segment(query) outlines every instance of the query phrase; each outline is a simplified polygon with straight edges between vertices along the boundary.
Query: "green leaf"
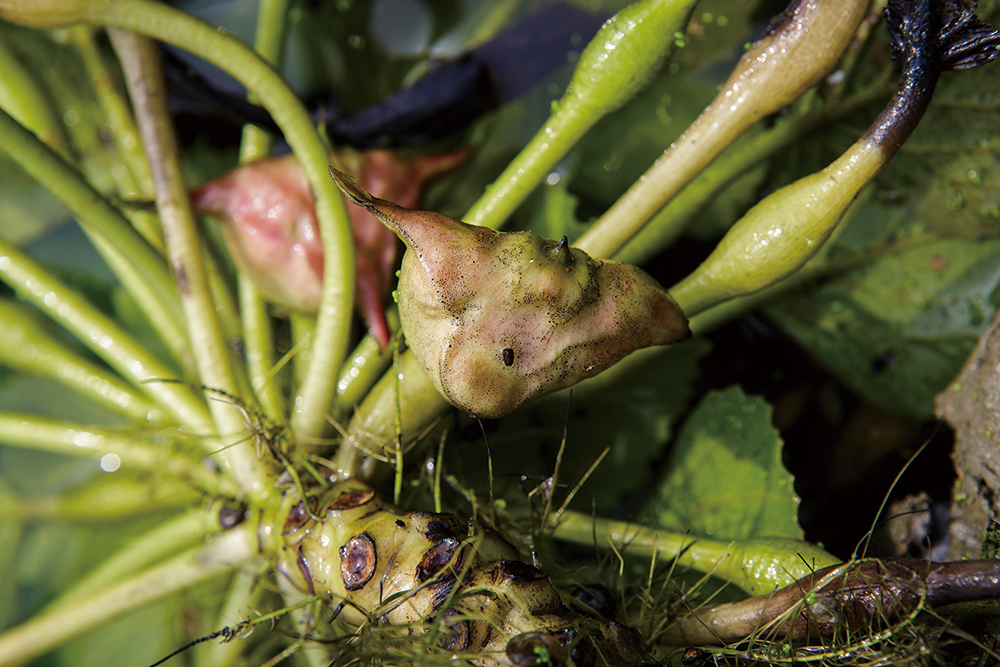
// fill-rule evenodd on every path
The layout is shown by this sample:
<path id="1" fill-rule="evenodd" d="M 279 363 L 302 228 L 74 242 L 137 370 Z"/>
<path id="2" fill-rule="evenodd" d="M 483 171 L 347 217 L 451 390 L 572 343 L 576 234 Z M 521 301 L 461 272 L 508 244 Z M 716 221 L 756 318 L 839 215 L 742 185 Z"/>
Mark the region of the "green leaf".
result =
<path id="1" fill-rule="evenodd" d="M 686 421 L 668 463 L 667 472 L 647 512 L 659 527 L 720 539 L 736 540 L 763 537 L 782 537 L 802 540 L 803 533 L 797 522 L 798 498 L 793 489 L 793 478 L 781 462 L 782 440 L 771 422 L 772 408 L 763 398 L 746 395 L 737 385 L 724 390 L 709 392 Z"/>
<path id="2" fill-rule="evenodd" d="M 490 437 L 494 452 L 501 451 L 503 458 L 498 460 L 498 470 L 519 474 L 551 475 L 562 432 L 563 418 L 570 404 L 566 452 L 560 474 L 560 483 L 573 486 L 607 447 L 611 450 L 588 482 L 587 488 L 597 489 L 597 505 L 599 509 L 619 508 L 623 496 L 649 483 L 652 462 L 656 460 L 671 437 L 693 394 L 693 385 L 699 374 L 698 363 L 710 350 L 710 343 L 700 338 L 686 343 L 669 347 L 640 350 L 598 376 L 529 404 L 503 420 L 501 433 Z M 590 492 L 585 492 L 581 501 L 590 508 Z"/>
<path id="3" fill-rule="evenodd" d="M 867 401 L 891 412 L 920 419 L 932 419 L 934 397 L 956 376 L 981 333 L 996 313 L 995 295 L 1000 282 L 1000 239 L 981 241 L 950 239 L 923 244 L 846 273 L 809 294 L 789 296 L 767 306 L 764 311 L 839 379 Z"/>

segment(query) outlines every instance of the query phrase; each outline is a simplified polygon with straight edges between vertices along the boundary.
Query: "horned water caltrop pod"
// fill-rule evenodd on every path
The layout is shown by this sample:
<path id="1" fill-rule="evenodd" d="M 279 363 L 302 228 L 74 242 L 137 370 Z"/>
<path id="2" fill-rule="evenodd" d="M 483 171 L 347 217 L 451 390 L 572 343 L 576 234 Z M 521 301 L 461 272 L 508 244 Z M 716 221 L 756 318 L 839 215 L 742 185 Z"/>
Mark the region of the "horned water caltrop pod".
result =
<path id="1" fill-rule="evenodd" d="M 339 619 L 357 626 L 377 617 L 378 624 L 405 625 L 435 621 L 438 626 L 437 642 L 451 651 L 477 653 L 474 664 L 489 667 L 570 663 L 583 666 L 614 665 L 625 667 L 653 664 L 636 631 L 617 622 L 578 611 L 566 606 L 549 576 L 521 559 L 516 549 L 491 528 L 458 520 L 454 515 L 420 511 L 405 513 L 383 502 L 371 488 L 353 479 L 333 485 L 316 504 L 323 521 L 311 519 L 302 503 L 289 507 L 281 533 L 282 555 L 277 565 L 284 583 L 302 594 L 331 596 L 332 606 L 342 599 L 351 601 L 338 611 Z M 547 650 L 553 657 L 552 663 L 534 662 L 538 649 Z"/>
<path id="2" fill-rule="evenodd" d="M 402 239 L 406 246 L 398 287 L 400 318 L 409 346 L 440 392 L 455 406 L 479 417 L 495 418 L 507 415 L 527 400 L 573 384 L 602 371 L 636 349 L 682 341 L 691 336 L 686 318 L 671 296 L 650 276 L 634 266 L 594 259 L 569 245 L 566 238 L 552 242 L 529 232 L 502 233 L 432 212 L 409 210 L 367 194 L 349 175 L 330 169 L 335 181 L 355 204 L 365 207 Z"/>

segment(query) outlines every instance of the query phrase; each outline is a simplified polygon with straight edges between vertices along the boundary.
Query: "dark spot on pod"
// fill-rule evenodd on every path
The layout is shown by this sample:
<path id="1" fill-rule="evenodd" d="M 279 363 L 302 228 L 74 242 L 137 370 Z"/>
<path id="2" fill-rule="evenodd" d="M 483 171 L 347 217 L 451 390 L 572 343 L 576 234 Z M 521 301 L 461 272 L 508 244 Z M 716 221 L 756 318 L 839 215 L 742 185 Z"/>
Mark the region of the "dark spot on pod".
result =
<path id="1" fill-rule="evenodd" d="M 398 528 L 405 528 L 406 526 L 405 522 L 398 518 L 395 522 Z"/>
<path id="2" fill-rule="evenodd" d="M 347 591 L 358 590 L 368 583 L 375 571 L 377 563 L 377 553 L 374 541 L 366 534 L 361 534 L 353 537 L 339 550 L 341 562 L 341 574 Z"/>
<path id="3" fill-rule="evenodd" d="M 446 575 L 428 584 L 428 588 L 432 590 L 432 608 L 434 612 L 438 611 L 449 601 L 452 591 L 457 583 L 457 578 L 453 575 Z"/>
<path id="4" fill-rule="evenodd" d="M 313 580 L 312 579 L 310 570 L 300 549 L 296 550 L 298 554 L 297 563 L 298 568 L 304 579 L 309 593 L 311 595 L 315 593 Z"/>
<path id="5" fill-rule="evenodd" d="M 306 510 L 304 504 L 301 502 L 291 508 L 284 524 L 282 531 L 283 536 L 289 534 L 297 530 L 307 523 L 310 519 L 309 513 Z M 311 506 L 315 507 L 315 499 L 310 499 Z"/>
<path id="6" fill-rule="evenodd" d="M 513 364 L 514 360 L 514 351 L 510 348 L 504 348 L 501 352 L 502 359 L 504 364 L 509 367 Z"/>
<path id="7" fill-rule="evenodd" d="M 368 488 L 343 492 L 337 498 L 333 500 L 329 506 L 329 510 L 344 510 L 357 508 L 371 501 L 375 496 L 375 490 Z"/>
<path id="8" fill-rule="evenodd" d="M 521 561 L 513 560 L 505 560 L 500 562 L 501 573 L 504 577 L 516 583 L 529 583 L 547 578 L 546 574 L 537 568 Z"/>
<path id="9" fill-rule="evenodd" d="M 227 506 L 222 507 L 219 512 L 219 522 L 221 527 L 225 530 L 233 528 L 241 523 L 245 517 L 246 509 L 243 505 L 235 506 Z"/>
<path id="10" fill-rule="evenodd" d="M 424 583 L 446 567 L 454 557 L 459 545 L 459 541 L 453 537 L 449 537 L 433 545 L 426 553 L 417 568 L 416 575 L 420 583 Z M 453 568 L 457 569 L 460 559 L 455 559 Z"/>
<path id="11" fill-rule="evenodd" d="M 604 586 L 600 584 L 587 584 L 578 587 L 573 591 L 573 596 L 577 601 L 597 614 L 605 618 L 612 618 L 615 616 L 616 604 L 616 600 L 608 589 Z"/>
<path id="12" fill-rule="evenodd" d="M 535 632 L 529 632 L 516 635 L 507 643 L 506 653 L 511 662 L 518 667 L 540 667 L 545 666 L 558 667 L 568 664 L 568 655 L 560 640 L 551 635 Z"/>
<path id="13" fill-rule="evenodd" d="M 455 609 L 449 609 L 445 614 L 443 619 L 446 626 L 445 631 L 448 635 L 440 641 L 441 648 L 451 651 L 463 651 L 469 648 L 471 640 L 470 624 L 467 619 L 457 620 L 448 620 L 460 615 Z"/>
<path id="14" fill-rule="evenodd" d="M 446 514 L 438 514 L 425 512 L 411 514 L 417 519 L 427 519 L 425 527 L 421 531 L 426 538 L 432 542 L 438 542 L 445 538 L 459 536 L 462 532 L 456 520 L 452 515 Z"/>

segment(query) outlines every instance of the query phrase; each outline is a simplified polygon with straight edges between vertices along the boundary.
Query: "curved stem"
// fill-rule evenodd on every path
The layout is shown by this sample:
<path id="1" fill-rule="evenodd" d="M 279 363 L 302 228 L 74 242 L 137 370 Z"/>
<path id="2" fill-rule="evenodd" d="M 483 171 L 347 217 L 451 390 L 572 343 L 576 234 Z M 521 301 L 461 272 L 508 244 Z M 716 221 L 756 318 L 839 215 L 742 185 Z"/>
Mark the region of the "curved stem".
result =
<path id="1" fill-rule="evenodd" d="M 544 126 L 463 217 L 469 223 L 499 228 L 522 201 L 554 168 L 585 133 L 598 121 L 627 102 L 651 80 L 674 45 L 673 34 L 682 27 L 694 3 L 690 0 L 638 0 L 624 9 L 601 28 L 581 55 L 566 93 L 554 106 L 554 111 Z"/>
<path id="2" fill-rule="evenodd" d="M 155 194 L 147 157 L 129 108 L 124 92 L 115 85 L 117 80 L 110 70 L 97 43 L 97 30 L 90 26 L 77 26 L 67 30 L 68 39 L 78 50 L 85 68 L 91 79 L 106 123 L 109 128 L 119 156 L 126 169 L 113 169 L 112 174 L 116 181 L 121 195 L 127 199 L 138 198 L 151 201 Z M 161 251 L 163 247 L 162 231 L 155 227 L 144 230 L 137 228 L 151 245 Z"/>
<path id="3" fill-rule="evenodd" d="M 231 481 L 215 472 L 196 459 L 171 452 L 161 443 L 146 441 L 125 430 L 107 429 L 34 415 L 0 411 L 0 441 L 5 445 L 72 456 L 98 459 L 108 454 L 116 455 L 123 467 L 168 474 L 213 496 L 237 497 L 238 490 Z"/>
<path id="4" fill-rule="evenodd" d="M 225 533 L 217 540 L 176 557 L 160 565 L 86 597 L 38 616 L 0 635 L 0 667 L 12 666 L 42 654 L 65 641 L 101 624 L 207 579 L 232 573 L 233 569 L 255 557 L 254 538 L 248 529 L 240 527 Z"/>
<path id="5" fill-rule="evenodd" d="M 806 542 L 779 538 L 752 539 L 728 542 L 670 532 L 621 521 L 594 517 L 577 512 L 566 511 L 552 533 L 555 538 L 578 544 L 593 545 L 603 548 L 611 547 L 620 553 L 626 553 L 634 556 L 676 559 L 678 565 L 691 567 L 702 572 L 708 572 L 734 583 L 752 595 L 764 594 L 806 576 L 816 569 L 841 562 L 830 554 Z"/>
<path id="6" fill-rule="evenodd" d="M 95 246 L 108 258 L 112 269 L 128 268 L 127 272 L 119 273 L 119 278 L 177 359 L 181 361 L 190 357 L 186 334 L 181 324 L 182 315 L 171 278 L 162 259 L 122 216 L 119 212 L 86 182 L 78 172 L 6 113 L 0 109 L 0 147 L 34 178 L 69 208 L 89 236 L 103 240 Z"/>
<path id="7" fill-rule="evenodd" d="M 168 520 L 141 536 L 134 539 L 87 574 L 48 605 L 45 612 L 67 606 L 95 594 L 125 577 L 131 576 L 142 569 L 193 546 L 217 529 L 215 518 L 204 512 L 184 514 Z"/>
<path id="8" fill-rule="evenodd" d="M 109 318 L 98 311 L 75 291 L 64 285 L 15 246 L 0 236 L 0 279 L 14 289 L 19 298 L 34 305 L 76 337 L 87 347 L 121 375 L 156 401 L 173 421 L 198 428 L 209 422 L 209 414 L 204 403 L 199 400 L 188 386 L 172 382 L 163 382 L 176 376 L 175 372 L 161 363 L 141 344 Z"/>
<path id="9" fill-rule="evenodd" d="M 87 3 L 81 8 L 84 19 L 98 24 L 129 30 L 179 46 L 223 69 L 256 95 L 271 114 L 302 166 L 315 198 L 316 212 L 324 247 L 324 286 L 318 316 L 318 325 L 311 345 L 312 357 L 305 383 L 301 388 L 292 423 L 297 439 L 304 441 L 320 437 L 325 429 L 325 416 L 334 396 L 337 375 L 345 357 L 350 331 L 355 278 L 354 271 L 353 238 L 343 201 L 327 174 L 328 154 L 306 109 L 276 71 L 259 58 L 245 43 L 198 19 L 166 5 L 148 0 L 123 0 L 116 2 Z"/>
<path id="10" fill-rule="evenodd" d="M 576 241 L 577 247 L 594 257 L 610 257 L 636 234 L 651 218 L 728 145 L 757 121 L 791 103 L 832 69 L 848 46 L 861 20 L 867 12 L 868 0 L 843 0 L 839 2 L 798 3 L 791 12 L 779 19 L 771 31 L 744 55 L 724 87 L 705 111 L 609 210 Z"/>
<path id="11" fill-rule="evenodd" d="M 68 141 L 61 122 L 42 88 L 5 44 L 0 41 L 0 107 L 12 116 L 21 124 L 29 128 L 46 144 L 61 153 L 66 153 Z"/>
<path id="12" fill-rule="evenodd" d="M 158 45 L 150 39 L 119 30 L 108 31 L 123 66 L 154 180 L 157 206 L 163 226 L 170 262 L 173 268 L 200 379 L 205 386 L 232 396 L 238 396 L 229 350 L 225 342 L 210 289 L 193 213 L 183 180 L 175 135 L 167 102 L 165 84 Z M 264 473 L 249 441 L 224 448 L 215 455 L 230 467 L 246 494 L 264 491 Z M 219 401 L 208 401 L 217 432 L 231 434 L 243 432 L 246 425 L 240 412 Z"/>
<path id="13" fill-rule="evenodd" d="M 892 89 L 882 85 L 877 85 L 868 90 L 837 104 L 812 110 L 753 135 L 741 137 L 684 188 L 640 231 L 612 256 L 617 261 L 638 265 L 642 265 L 680 236 L 687 224 L 719 191 L 753 166 L 762 163 L 780 150 L 820 127 L 887 97 Z"/>
<path id="14" fill-rule="evenodd" d="M 251 384 L 264 411 L 275 423 L 285 423 L 285 404 L 272 369 L 275 364 L 273 335 L 270 317 L 265 303 L 251 279 L 241 271 L 238 277 L 238 284 L 243 341 Z M 280 70 L 287 32 L 288 0 L 263 0 L 258 9 L 257 28 L 254 47 L 261 57 Z M 271 154 L 273 139 L 270 134 L 253 125 L 245 125 L 243 131 L 239 161 L 244 164 Z"/>
<path id="15" fill-rule="evenodd" d="M 58 338 L 44 327 L 39 314 L 21 303 L 8 299 L 0 299 L 0 340 L 4 341 L 0 349 L 0 362 L 19 371 L 55 380 L 136 423 L 161 422 L 164 416 L 157 406 L 106 368 L 84 358 L 68 345 L 64 338 Z"/>

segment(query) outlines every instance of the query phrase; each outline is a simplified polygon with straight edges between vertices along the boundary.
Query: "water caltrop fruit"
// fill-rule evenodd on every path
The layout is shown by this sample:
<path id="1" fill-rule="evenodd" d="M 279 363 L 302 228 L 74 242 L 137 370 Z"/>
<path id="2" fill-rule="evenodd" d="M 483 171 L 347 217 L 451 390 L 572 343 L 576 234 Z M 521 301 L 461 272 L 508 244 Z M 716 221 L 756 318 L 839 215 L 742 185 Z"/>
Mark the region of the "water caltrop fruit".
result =
<path id="1" fill-rule="evenodd" d="M 440 392 L 451 404 L 478 417 L 497 418 L 510 413 L 527 400 L 573 384 L 602 371 L 636 349 L 682 341 L 691 336 L 686 317 L 669 294 L 650 276 L 634 266 L 593 259 L 579 249 L 571 248 L 565 237 L 556 243 L 529 232 L 502 233 L 463 222 L 438 213 L 407 209 L 369 195 L 347 174 L 331 169 L 331 175 L 352 202 L 367 209 L 406 244 L 398 288 L 400 316 L 409 347 Z"/>
<path id="2" fill-rule="evenodd" d="M 437 631 L 433 639 L 440 648 L 462 654 L 458 661 L 483 667 L 525 667 L 531 665 L 557 665 L 637 667 L 654 664 L 637 631 L 610 619 L 591 615 L 564 603 L 553 581 L 545 572 L 522 560 L 516 548 L 495 530 L 451 515 L 423 511 L 403 512 L 381 500 L 371 488 L 354 479 L 336 483 L 320 497 L 309 500 L 320 515 L 315 520 L 302 502 L 288 507 L 296 498 L 288 496 L 277 565 L 287 594 L 329 596 L 332 607 L 344 600 L 337 613 L 338 619 L 351 625 L 408 627 L 413 647 L 419 646 L 418 633 Z"/>

